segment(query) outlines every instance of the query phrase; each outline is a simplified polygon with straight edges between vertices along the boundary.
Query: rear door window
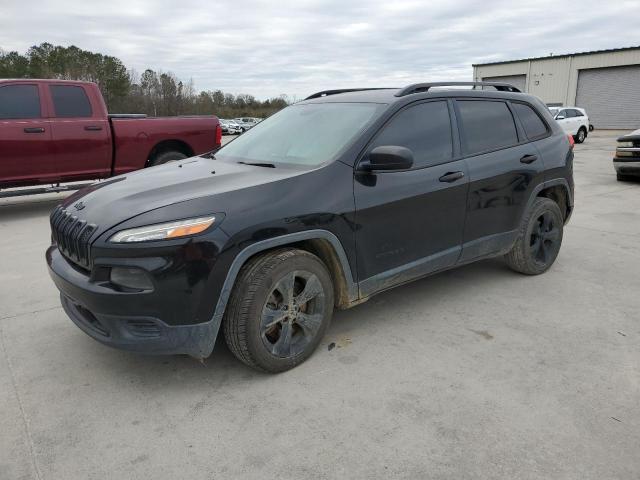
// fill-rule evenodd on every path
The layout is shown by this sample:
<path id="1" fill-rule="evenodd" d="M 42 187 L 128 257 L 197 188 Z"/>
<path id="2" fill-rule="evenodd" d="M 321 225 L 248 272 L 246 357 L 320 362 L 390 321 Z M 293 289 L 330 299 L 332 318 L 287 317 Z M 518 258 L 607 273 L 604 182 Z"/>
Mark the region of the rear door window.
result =
<path id="1" fill-rule="evenodd" d="M 513 117 L 506 103 L 501 101 L 471 100 L 458 100 L 457 103 L 461 118 L 463 143 L 467 154 L 475 154 L 516 145 L 518 141 L 517 132 Z"/>
<path id="2" fill-rule="evenodd" d="M 370 149 L 380 146 L 400 146 L 410 149 L 414 156 L 414 168 L 427 167 L 444 163 L 452 160 L 452 138 L 450 117 L 447 103 L 443 101 L 437 101 L 418 104 L 404 109 L 394 116 L 372 143 Z"/>
<path id="3" fill-rule="evenodd" d="M 18 85 L 8 85 L 0 87 L 0 119 L 21 119 L 40 118 L 41 114 L 39 93 L 37 85 L 29 85 L 22 84 Z"/>
<path id="4" fill-rule="evenodd" d="M 540 117 L 533 108 L 525 104 L 519 103 L 512 103 L 513 108 L 520 120 L 524 129 L 525 133 L 530 140 L 541 138 L 547 134 L 547 127 Z"/>
<path id="5" fill-rule="evenodd" d="M 92 112 L 91 105 L 84 89 L 80 86 L 66 85 L 51 85 L 50 90 L 52 97 L 56 117 L 92 117 Z"/>

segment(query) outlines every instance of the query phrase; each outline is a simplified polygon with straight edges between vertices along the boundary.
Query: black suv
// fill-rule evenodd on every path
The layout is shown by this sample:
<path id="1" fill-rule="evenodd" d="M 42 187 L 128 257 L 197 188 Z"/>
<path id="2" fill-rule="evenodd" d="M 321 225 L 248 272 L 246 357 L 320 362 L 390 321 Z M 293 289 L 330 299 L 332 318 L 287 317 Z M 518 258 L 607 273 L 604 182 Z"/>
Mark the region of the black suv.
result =
<path id="1" fill-rule="evenodd" d="M 91 186 L 71 196 L 50 215 L 53 243 L 46 255 L 50 273 L 60 292 L 64 310 L 80 329 L 103 344 L 138 352 L 164 354 L 185 353 L 201 359 L 210 355 L 221 325 L 229 349 L 248 366 L 271 372 L 286 371 L 309 357 L 324 336 L 335 307 L 348 309 L 377 293 L 424 276 L 481 259 L 503 255 L 510 268 L 526 274 L 541 274 L 553 264 L 561 245 L 563 229 L 573 207 L 572 150 L 570 142 L 542 102 L 504 83 L 415 84 L 402 89 L 335 90 L 320 92 L 272 116 L 210 156 L 186 159 L 119 177 Z M 471 84 L 472 90 L 445 87 Z"/>

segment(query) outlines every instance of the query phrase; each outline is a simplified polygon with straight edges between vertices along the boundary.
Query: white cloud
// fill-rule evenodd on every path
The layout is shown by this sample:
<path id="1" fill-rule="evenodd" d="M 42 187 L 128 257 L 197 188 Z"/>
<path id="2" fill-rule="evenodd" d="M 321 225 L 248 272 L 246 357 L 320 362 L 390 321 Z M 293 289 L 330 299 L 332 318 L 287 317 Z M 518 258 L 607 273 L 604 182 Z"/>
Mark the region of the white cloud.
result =
<path id="1" fill-rule="evenodd" d="M 24 52 L 29 46 L 46 41 L 56 44 L 70 45 L 119 57 L 129 67 L 141 72 L 147 67 L 173 72 L 182 79 L 193 78 L 197 89 L 221 89 L 234 93 L 250 93 L 262 98 L 284 93 L 302 97 L 316 90 L 355 86 L 398 86 L 415 81 L 442 80 L 469 80 L 472 76 L 471 63 L 627 46 L 633 41 L 620 22 L 632 11 L 640 11 L 640 1 L 607 2 L 586 0 L 561 2 L 546 0 L 531 2 L 424 1 L 302 0 L 292 3 L 252 0 L 238 2 L 184 1 L 125 1 L 93 2 L 69 0 L 41 0 L 32 8 L 23 2 L 0 0 L 0 49 Z"/>

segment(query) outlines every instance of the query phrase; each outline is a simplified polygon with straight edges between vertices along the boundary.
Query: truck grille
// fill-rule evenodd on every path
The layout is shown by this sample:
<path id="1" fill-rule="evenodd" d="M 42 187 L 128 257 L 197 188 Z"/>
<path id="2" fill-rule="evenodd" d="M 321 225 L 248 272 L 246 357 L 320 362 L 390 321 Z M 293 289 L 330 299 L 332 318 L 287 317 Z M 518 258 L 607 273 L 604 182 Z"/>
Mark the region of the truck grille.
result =
<path id="1" fill-rule="evenodd" d="M 85 220 L 81 220 L 76 216 L 69 213 L 63 208 L 59 206 L 52 213 L 50 217 L 50 221 L 53 239 L 57 245 L 60 252 L 71 261 L 87 269 L 90 268 L 89 240 L 98 227 L 92 224 L 88 224 Z"/>

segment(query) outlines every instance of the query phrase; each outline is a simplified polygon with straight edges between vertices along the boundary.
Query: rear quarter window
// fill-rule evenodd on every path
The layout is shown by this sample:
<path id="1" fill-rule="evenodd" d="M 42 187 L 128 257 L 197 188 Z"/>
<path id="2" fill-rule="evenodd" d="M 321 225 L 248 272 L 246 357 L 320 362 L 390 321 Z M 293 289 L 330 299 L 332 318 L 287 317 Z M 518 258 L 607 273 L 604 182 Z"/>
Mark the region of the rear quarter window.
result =
<path id="1" fill-rule="evenodd" d="M 512 103 L 513 108 L 521 122 L 524 129 L 525 133 L 530 140 L 534 140 L 547 135 L 548 131 L 547 126 L 533 108 L 525 104 L 517 103 Z"/>
<path id="2" fill-rule="evenodd" d="M 37 85 L 9 85 L 0 87 L 0 119 L 24 119 L 37 118 L 41 117 L 40 102 L 38 87 Z"/>
<path id="3" fill-rule="evenodd" d="M 92 117 L 92 112 L 91 105 L 84 89 L 80 86 L 64 85 L 52 85 L 50 88 L 56 117 Z"/>
<path id="4" fill-rule="evenodd" d="M 474 154 L 509 147 L 518 143 L 517 132 L 513 117 L 506 103 L 501 101 L 471 100 L 458 100 L 457 104 L 462 125 L 463 140 L 467 154 Z"/>

